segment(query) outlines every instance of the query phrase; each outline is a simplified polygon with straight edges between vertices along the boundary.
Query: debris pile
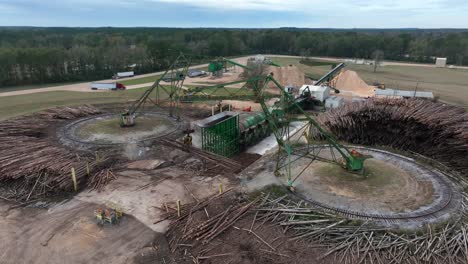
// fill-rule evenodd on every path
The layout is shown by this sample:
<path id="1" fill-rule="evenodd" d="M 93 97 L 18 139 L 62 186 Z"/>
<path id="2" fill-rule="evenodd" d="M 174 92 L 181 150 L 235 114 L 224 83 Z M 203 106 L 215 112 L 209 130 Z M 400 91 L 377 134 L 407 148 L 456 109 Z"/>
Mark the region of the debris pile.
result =
<path id="1" fill-rule="evenodd" d="M 348 92 L 356 96 L 365 97 L 369 97 L 374 95 L 374 91 L 375 87 L 367 85 L 367 83 L 363 81 L 355 71 L 348 70 L 344 70 L 331 81 L 331 85 L 336 88 L 345 93 Z"/>
<path id="2" fill-rule="evenodd" d="M 322 126 L 326 128 L 339 139 L 351 143 L 374 146 L 387 146 L 397 149 L 418 153 L 438 161 L 466 175 L 468 171 L 468 113 L 462 108 L 419 99 L 400 100 L 388 99 L 374 99 L 364 102 L 349 104 L 320 115 L 317 120 Z M 320 133 L 311 133 L 319 139 Z"/>
<path id="3" fill-rule="evenodd" d="M 173 220 L 170 228 L 167 234 L 170 238 L 169 245 L 173 253 L 181 244 L 192 243 L 198 243 L 207 244 L 233 225 L 248 212 L 255 202 L 241 203 L 234 205 L 230 205 L 226 208 L 222 208 L 221 212 L 213 212 L 211 209 L 211 214 L 206 211 L 206 207 L 211 204 L 224 197 L 225 195 L 230 193 L 230 191 L 226 191 L 226 192 L 212 196 L 206 199 L 199 201 L 194 204 L 189 204 L 181 208 L 180 216 Z M 200 218 L 201 214 L 207 220 L 195 221 L 193 219 Z"/>
<path id="4" fill-rule="evenodd" d="M 172 221 L 167 234 L 170 250 L 176 257 L 173 261 L 179 263 L 244 263 L 248 264 L 261 263 L 281 264 L 292 263 L 308 263 L 317 255 L 317 250 L 313 249 L 302 241 L 292 241 L 276 223 L 267 222 L 269 215 L 255 209 L 264 205 L 269 201 L 263 198 L 250 201 L 239 197 L 236 193 L 228 191 L 222 194 L 215 195 L 203 200 L 181 207 L 180 217 L 177 217 L 177 211 L 166 206 L 160 210 L 171 210 L 167 215 Z M 327 260 L 320 263 L 335 263 Z"/>
<path id="5" fill-rule="evenodd" d="M 2 165 L 0 169 L 0 180 L 7 189 L 3 192 L 4 198 L 24 201 L 36 197 L 41 197 L 61 191 L 71 190 L 74 185 L 72 178 L 72 170 L 73 168 L 78 186 L 87 180 L 88 171 L 93 172 L 108 162 L 106 159 L 88 161 L 77 154 L 69 151 L 62 147 L 54 145 L 47 134 L 51 127 L 57 126 L 63 120 L 69 120 L 101 113 L 99 109 L 86 105 L 77 107 L 58 107 L 49 109 L 27 116 L 5 121 L 0 124 L 0 161 Z"/>
<path id="6" fill-rule="evenodd" d="M 263 195 L 263 206 L 255 210 L 259 211 L 258 218 L 263 218 L 267 221 L 278 224 L 284 228 L 284 232 L 289 231 L 292 241 L 305 240 L 317 243 L 326 250 L 317 259 L 317 263 L 322 263 L 324 258 L 334 255 L 335 263 L 464 263 L 468 257 L 468 247 L 466 247 L 466 236 L 468 229 L 468 224 L 462 224 L 449 222 L 440 227 L 428 226 L 426 230 L 400 233 L 376 226 L 371 223 L 355 221 L 338 217 L 308 205 L 303 201 L 296 201 L 289 199 L 286 195 L 278 198 Z"/>

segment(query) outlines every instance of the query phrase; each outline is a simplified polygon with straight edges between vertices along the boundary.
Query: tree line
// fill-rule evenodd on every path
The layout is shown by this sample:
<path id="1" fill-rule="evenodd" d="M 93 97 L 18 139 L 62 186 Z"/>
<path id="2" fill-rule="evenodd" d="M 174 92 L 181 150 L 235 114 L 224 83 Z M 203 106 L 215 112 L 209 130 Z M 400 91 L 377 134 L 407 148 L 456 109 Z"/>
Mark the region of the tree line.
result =
<path id="1" fill-rule="evenodd" d="M 343 30 L 323 29 L 319 30 L 286 28 L 274 29 L 208 29 L 203 28 L 191 29 L 159 28 L 45 28 L 23 27 L 2 27 L 0 31 L 0 87 L 7 86 L 105 79 L 120 71 L 133 70 L 138 74 L 152 72 L 166 69 L 178 52 L 196 55 L 201 61 L 220 56 L 233 56 L 251 54 L 275 54 L 309 56 L 320 56 L 343 57 L 371 59 L 376 50 L 383 51 L 386 60 L 394 60 L 433 63 L 435 57 L 448 57 L 448 64 L 468 65 L 468 32 L 463 30 Z"/>

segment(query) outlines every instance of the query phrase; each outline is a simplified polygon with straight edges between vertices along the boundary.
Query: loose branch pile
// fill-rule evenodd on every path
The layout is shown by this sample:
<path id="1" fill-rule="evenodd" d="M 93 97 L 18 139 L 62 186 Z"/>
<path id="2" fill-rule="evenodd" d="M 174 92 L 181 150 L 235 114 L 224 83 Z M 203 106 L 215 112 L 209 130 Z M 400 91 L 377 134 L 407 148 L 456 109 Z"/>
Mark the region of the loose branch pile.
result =
<path id="1" fill-rule="evenodd" d="M 259 213 L 256 219 L 278 224 L 284 228 L 284 232 L 289 231 L 293 240 L 308 240 L 319 244 L 328 250 L 318 260 L 334 255 L 334 263 L 465 263 L 468 259 L 467 235 L 468 229 L 468 223 L 447 223 L 443 227 L 435 228 L 430 226 L 422 233 L 413 232 L 397 233 L 385 228 L 380 228 L 366 222 L 361 224 L 358 222 L 325 213 L 318 208 L 314 208 L 308 205 L 303 201 L 293 201 L 284 196 L 277 198 L 271 198 L 266 195 L 262 198 L 265 202 L 261 208 L 256 209 Z M 464 200 L 463 210 L 466 214 L 466 196 Z"/>
<path id="2" fill-rule="evenodd" d="M 411 151 L 433 158 L 460 172 L 468 173 L 468 113 L 462 108 L 419 99 L 399 100 L 373 99 L 365 102 L 349 104 L 320 115 L 317 120 L 321 125 L 325 127 L 340 140 L 356 144 L 389 146 L 396 149 Z M 312 133 L 316 138 L 320 139 L 320 133 Z"/>
<path id="3" fill-rule="evenodd" d="M 71 174 L 72 168 L 74 168 L 78 185 L 87 181 L 87 173 L 98 169 L 106 160 L 102 159 L 98 162 L 94 161 L 87 161 L 75 153 L 69 151 L 62 147 L 52 144 L 47 135 L 49 128 L 57 125 L 62 121 L 92 115 L 99 114 L 100 110 L 90 106 L 80 106 L 78 107 L 58 107 L 39 112 L 31 115 L 1 122 L 0 127 L 0 180 L 3 186 L 8 186 L 3 195 L 10 199 L 25 200 L 61 191 L 71 190 L 73 186 Z"/>

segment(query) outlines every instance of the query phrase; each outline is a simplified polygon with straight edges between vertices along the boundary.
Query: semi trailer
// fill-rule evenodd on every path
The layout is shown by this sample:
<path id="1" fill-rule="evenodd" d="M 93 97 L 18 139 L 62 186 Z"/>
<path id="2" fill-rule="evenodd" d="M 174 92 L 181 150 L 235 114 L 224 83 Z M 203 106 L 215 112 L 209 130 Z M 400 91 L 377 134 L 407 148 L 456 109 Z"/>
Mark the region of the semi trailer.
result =
<path id="1" fill-rule="evenodd" d="M 120 72 L 116 73 L 113 77 L 113 79 L 117 79 L 124 78 L 133 77 L 135 75 L 133 71 L 128 71 L 130 72 Z"/>
<path id="2" fill-rule="evenodd" d="M 116 82 L 102 83 L 94 82 L 89 86 L 91 86 L 91 90 L 125 90 L 126 88 L 123 84 Z"/>

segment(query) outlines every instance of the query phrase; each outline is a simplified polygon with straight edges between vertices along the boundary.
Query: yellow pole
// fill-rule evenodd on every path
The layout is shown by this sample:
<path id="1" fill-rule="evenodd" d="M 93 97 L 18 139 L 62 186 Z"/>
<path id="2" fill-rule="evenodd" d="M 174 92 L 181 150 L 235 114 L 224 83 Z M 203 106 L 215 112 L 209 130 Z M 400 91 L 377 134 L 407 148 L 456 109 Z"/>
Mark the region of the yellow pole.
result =
<path id="1" fill-rule="evenodd" d="M 181 204 L 180 200 L 177 200 L 177 214 L 179 218 L 181 215 L 180 208 L 181 210 Z"/>
<path id="2" fill-rule="evenodd" d="M 219 188 L 219 194 L 222 194 L 223 192 L 223 185 L 224 184 L 220 183 Z"/>
<path id="3" fill-rule="evenodd" d="M 72 166 L 71 171 L 72 179 L 74 187 L 74 190 L 76 193 L 77 189 L 77 182 L 75 170 Z"/>

